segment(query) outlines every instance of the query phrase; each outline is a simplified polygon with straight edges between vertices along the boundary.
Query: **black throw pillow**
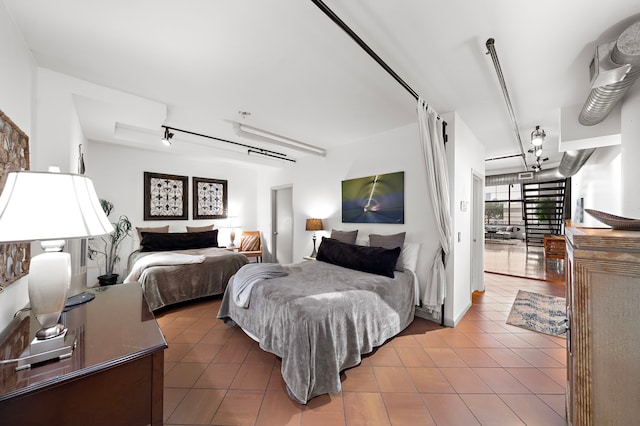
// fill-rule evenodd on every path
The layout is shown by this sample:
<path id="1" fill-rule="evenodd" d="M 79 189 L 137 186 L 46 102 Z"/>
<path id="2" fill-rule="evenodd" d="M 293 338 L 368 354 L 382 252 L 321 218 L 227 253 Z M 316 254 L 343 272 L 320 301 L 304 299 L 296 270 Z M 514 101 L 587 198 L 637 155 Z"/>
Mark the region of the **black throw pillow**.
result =
<path id="1" fill-rule="evenodd" d="M 395 266 L 398 258 L 401 252 L 401 248 L 386 249 L 381 247 L 370 247 L 344 243 L 331 238 L 322 237 L 316 260 L 325 262 L 352 269 L 393 278 Z"/>
<path id="2" fill-rule="evenodd" d="M 194 249 L 212 247 L 218 247 L 218 230 L 215 229 L 211 231 L 186 233 L 160 233 L 142 232 L 141 250 L 142 252 L 179 250 Z"/>

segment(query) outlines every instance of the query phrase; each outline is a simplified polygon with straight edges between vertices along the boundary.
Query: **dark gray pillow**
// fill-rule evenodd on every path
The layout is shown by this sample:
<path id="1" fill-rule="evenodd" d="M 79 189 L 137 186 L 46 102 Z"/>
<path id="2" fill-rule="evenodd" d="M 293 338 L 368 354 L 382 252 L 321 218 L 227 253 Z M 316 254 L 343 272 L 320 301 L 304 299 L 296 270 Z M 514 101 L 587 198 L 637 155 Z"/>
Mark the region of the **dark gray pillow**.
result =
<path id="1" fill-rule="evenodd" d="M 390 249 L 400 247 L 402 251 L 406 235 L 406 232 L 402 232 L 397 234 L 387 235 L 369 234 L 369 246 L 374 247 L 380 247 Z M 403 264 L 402 253 L 400 253 L 395 269 L 399 271 L 403 271 Z"/>
<path id="2" fill-rule="evenodd" d="M 214 229 L 213 231 L 185 233 L 160 233 L 142 232 L 141 252 L 182 250 L 212 247 L 218 247 L 218 230 Z"/>
<path id="3" fill-rule="evenodd" d="M 343 231 L 332 229 L 330 237 L 331 238 L 347 244 L 355 244 L 357 238 L 358 230 L 348 231 Z"/>
<path id="4" fill-rule="evenodd" d="M 380 275 L 392 278 L 394 277 L 394 269 L 402 248 L 397 247 L 393 249 L 386 249 L 379 247 L 370 247 L 343 243 L 335 239 L 323 237 L 315 260 L 321 261 L 356 270 Z"/>

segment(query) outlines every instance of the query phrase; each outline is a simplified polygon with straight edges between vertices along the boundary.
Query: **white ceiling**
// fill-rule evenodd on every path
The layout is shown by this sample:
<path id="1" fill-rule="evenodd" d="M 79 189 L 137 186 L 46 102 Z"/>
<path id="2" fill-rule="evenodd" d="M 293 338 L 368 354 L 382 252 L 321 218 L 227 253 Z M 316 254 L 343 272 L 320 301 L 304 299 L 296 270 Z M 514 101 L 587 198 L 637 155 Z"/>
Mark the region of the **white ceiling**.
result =
<path id="1" fill-rule="evenodd" d="M 251 111 L 247 124 L 328 149 L 414 122 L 416 100 L 309 0 L 3 0 L 39 66 L 168 105 L 167 119 L 156 128 L 140 131 L 160 134 L 162 124 L 245 143 L 234 134 L 228 120 L 242 120 L 237 111 Z M 487 158 L 520 153 L 490 55 L 486 55 L 486 40 L 493 37 L 519 126 L 520 135 L 527 150 L 530 132 L 539 124 L 546 132 L 545 155 L 551 157 L 547 167 L 557 164 L 560 108 L 584 104 L 589 91 L 588 65 L 596 45 L 613 40 L 640 16 L 640 3 L 628 0 L 544 0 L 530 1 L 496 0 L 402 1 L 375 0 L 325 1 L 389 66 L 440 113 L 456 111 L 486 147 Z M 83 129 L 90 139 L 99 133 L 93 130 L 99 121 L 89 108 L 80 114 Z M 523 169 L 521 159 L 487 162 L 487 171 L 512 167 Z M 106 142 L 127 143 L 104 134 L 99 138 Z"/>

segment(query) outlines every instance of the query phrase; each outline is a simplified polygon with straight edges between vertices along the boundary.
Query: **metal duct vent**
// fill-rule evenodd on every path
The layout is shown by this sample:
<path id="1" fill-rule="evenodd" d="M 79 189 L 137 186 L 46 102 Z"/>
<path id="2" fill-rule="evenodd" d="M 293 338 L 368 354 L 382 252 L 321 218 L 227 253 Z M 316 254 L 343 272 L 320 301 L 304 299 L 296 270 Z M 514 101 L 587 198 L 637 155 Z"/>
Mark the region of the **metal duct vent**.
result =
<path id="1" fill-rule="evenodd" d="M 587 126 L 598 124 L 605 119 L 617 103 L 640 76 L 640 21 L 633 24 L 623 31 L 615 42 L 598 46 L 590 66 L 591 85 L 592 89 L 579 117 L 580 124 Z"/>
<path id="2" fill-rule="evenodd" d="M 485 186 L 502 185 L 532 183 L 537 183 L 562 179 L 566 178 L 560 174 L 557 168 L 544 170 L 534 173 L 531 172 L 527 173 L 512 173 L 497 175 L 485 176 Z"/>

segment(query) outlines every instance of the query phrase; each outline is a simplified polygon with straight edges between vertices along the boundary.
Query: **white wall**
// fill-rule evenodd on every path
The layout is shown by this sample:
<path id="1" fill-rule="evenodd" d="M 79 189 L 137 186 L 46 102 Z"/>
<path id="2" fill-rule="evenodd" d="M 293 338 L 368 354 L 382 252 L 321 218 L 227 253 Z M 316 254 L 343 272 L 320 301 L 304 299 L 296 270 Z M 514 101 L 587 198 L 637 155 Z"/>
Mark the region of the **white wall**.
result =
<path id="1" fill-rule="evenodd" d="M 481 175 L 485 175 L 485 151 L 483 146 L 458 114 L 451 114 L 446 117 L 450 130 L 451 142 L 447 147 L 448 151 L 453 151 L 453 168 L 449 171 L 452 195 L 451 204 L 451 211 L 453 222 L 453 230 L 452 253 L 448 262 L 447 272 L 451 277 L 451 284 L 447 294 L 454 296 L 447 298 L 445 309 L 445 325 L 455 325 L 471 306 L 471 273 L 472 227 L 471 206 L 473 186 L 473 171 Z M 467 204 L 466 212 L 461 209 L 461 201 Z M 482 282 L 481 276 L 478 282 Z"/>
<path id="2" fill-rule="evenodd" d="M 583 198 L 584 208 L 598 210 L 617 215 L 621 215 L 621 164 L 620 145 L 602 148 L 598 148 L 577 174 L 573 176 L 571 181 L 572 217 L 573 222 L 580 222 L 576 214 L 577 200 Z M 601 227 L 606 226 L 588 214 L 584 212 L 582 224 L 588 227 Z"/>
<path id="3" fill-rule="evenodd" d="M 226 220 L 193 220 L 192 209 L 193 195 L 191 191 L 191 177 L 197 177 L 227 180 L 229 216 L 239 216 L 239 221 L 243 228 L 250 230 L 257 229 L 256 205 L 257 191 L 257 177 L 256 172 L 246 167 L 224 163 L 201 162 L 173 156 L 169 153 L 155 152 L 121 146 L 113 144 L 90 141 L 88 153 L 85 157 L 86 173 L 93 181 L 99 197 L 112 202 L 115 207 L 109 219 L 115 222 L 120 215 L 126 215 L 134 227 L 152 227 L 170 225 L 170 232 L 186 232 L 186 226 L 201 226 L 213 223 L 219 228 L 226 225 Z M 145 171 L 189 177 L 189 220 L 163 220 L 143 221 L 143 177 Z M 139 242 L 134 230 L 134 237 L 124 240 L 120 253 L 121 260 L 116 272 L 124 273 L 128 255 L 139 246 Z M 90 262 L 88 269 L 88 286 L 94 284 L 99 273 L 96 262 Z M 219 245 L 229 245 L 229 229 L 221 228 L 219 232 Z"/>
<path id="4" fill-rule="evenodd" d="M 640 181 L 640 168 L 638 164 L 638 159 L 640 159 L 640 84 L 636 82 L 636 84 L 631 88 L 622 101 L 622 142 L 621 161 L 622 177 L 621 181 L 622 195 L 622 216 L 633 218 L 640 218 L 640 195 L 638 192 L 638 184 Z"/>
<path id="5" fill-rule="evenodd" d="M 30 145 L 33 154 L 33 148 L 34 136 L 32 132 L 33 111 L 31 107 L 34 95 L 35 65 L 21 36 L 15 28 L 3 4 L 0 2 L 0 57 L 2 61 L 0 68 L 0 98 L 2 102 L 0 108 L 14 123 L 30 137 Z M 23 307 L 28 302 L 27 287 L 27 278 L 22 278 L 9 286 L 0 293 L 0 329 L 5 328 L 12 318 L 15 312 Z"/>

